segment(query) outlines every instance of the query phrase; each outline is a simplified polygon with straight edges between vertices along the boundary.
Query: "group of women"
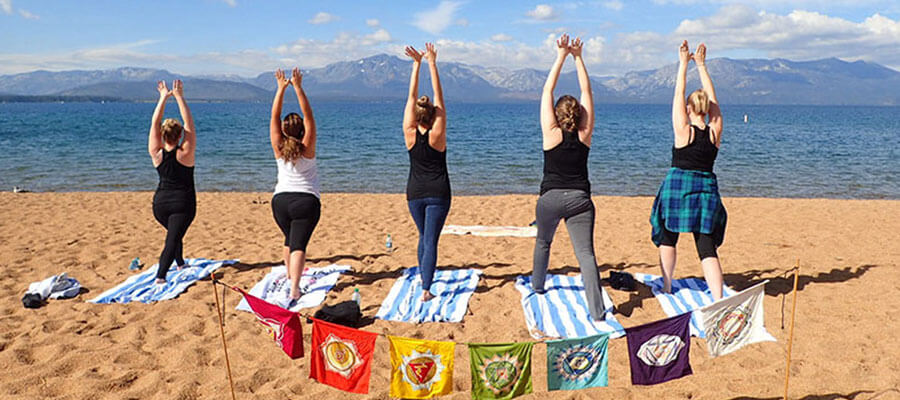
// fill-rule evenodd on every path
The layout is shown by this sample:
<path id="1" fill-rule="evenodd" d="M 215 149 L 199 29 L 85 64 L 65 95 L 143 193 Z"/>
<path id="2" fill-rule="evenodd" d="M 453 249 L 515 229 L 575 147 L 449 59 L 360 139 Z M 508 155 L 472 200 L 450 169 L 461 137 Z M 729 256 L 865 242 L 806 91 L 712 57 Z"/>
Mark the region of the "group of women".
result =
<path id="1" fill-rule="evenodd" d="M 595 215 L 587 167 L 594 124 L 594 109 L 590 80 L 582 57 L 583 41 L 563 35 L 556 42 L 556 58 L 543 89 L 540 105 L 540 118 L 544 166 L 536 212 L 537 234 L 534 249 L 532 283 L 535 292 L 543 295 L 551 243 L 560 220 L 565 220 L 582 275 L 591 318 L 604 320 L 606 307 L 603 303 L 593 241 Z M 712 168 L 722 139 L 723 121 L 712 82 L 705 65 L 706 49 L 703 43 L 691 54 L 686 40 L 679 47 L 679 65 L 672 110 L 674 137 L 671 166 L 656 196 L 651 213 L 652 241 L 658 247 L 665 291 L 670 292 L 676 260 L 675 246 L 680 232 L 692 232 L 707 283 L 715 300 L 722 298 L 723 277 L 716 250 L 723 242 L 726 216 Z M 417 253 L 425 302 L 434 297 L 431 287 L 435 271 L 439 236 L 451 205 L 451 190 L 446 158 L 447 116 L 437 67 L 435 46 L 428 42 L 423 53 L 410 46 L 404 50 L 413 62 L 402 128 L 410 163 L 406 193 L 409 210 L 419 233 Z M 304 268 L 307 245 L 320 217 L 321 204 L 316 159 L 316 127 L 311 106 L 302 87 L 302 74 L 295 67 L 289 79 L 281 69 L 275 72 L 277 88 L 271 111 L 270 140 L 279 175 L 271 204 L 275 222 L 284 235 L 283 256 L 290 281 L 290 299 L 300 298 L 299 280 Z M 159 259 L 157 282 L 163 284 L 170 265 L 184 266 L 182 239 L 196 212 L 193 172 L 196 133 L 189 108 L 184 100 L 182 81 L 175 80 L 171 92 L 162 81 L 158 85 L 160 98 L 153 116 L 148 148 L 160 180 L 153 202 L 154 217 L 167 231 L 165 245 Z M 579 99 L 566 94 L 554 102 L 553 92 L 567 56 L 573 56 L 581 91 Z M 423 58 L 428 64 L 434 97 L 418 96 L 419 72 Z M 693 60 L 700 75 L 702 87 L 685 98 L 685 81 L 689 63 Z M 289 85 L 294 89 L 303 116 L 292 112 L 281 118 L 284 93 Z M 184 124 L 172 119 L 161 121 L 167 97 L 175 96 Z"/>

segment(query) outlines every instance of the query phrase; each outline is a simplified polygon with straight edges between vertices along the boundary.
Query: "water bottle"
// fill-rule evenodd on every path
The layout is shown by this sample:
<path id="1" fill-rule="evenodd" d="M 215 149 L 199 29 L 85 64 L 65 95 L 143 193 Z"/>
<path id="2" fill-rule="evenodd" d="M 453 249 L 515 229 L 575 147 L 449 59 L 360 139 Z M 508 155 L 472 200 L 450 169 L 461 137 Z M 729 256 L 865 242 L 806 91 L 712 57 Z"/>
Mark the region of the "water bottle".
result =
<path id="1" fill-rule="evenodd" d="M 392 253 L 393 249 L 392 244 L 392 238 L 390 234 L 387 234 L 386 239 L 385 245 L 388 253 Z"/>
<path id="2" fill-rule="evenodd" d="M 353 293 L 351 297 L 351 300 L 355 302 L 360 306 L 361 298 L 358 288 L 355 288 Z"/>
<path id="3" fill-rule="evenodd" d="M 139 257 L 135 257 L 131 262 L 129 266 L 129 270 L 134 271 L 140 269 L 141 265 L 141 263 Z"/>

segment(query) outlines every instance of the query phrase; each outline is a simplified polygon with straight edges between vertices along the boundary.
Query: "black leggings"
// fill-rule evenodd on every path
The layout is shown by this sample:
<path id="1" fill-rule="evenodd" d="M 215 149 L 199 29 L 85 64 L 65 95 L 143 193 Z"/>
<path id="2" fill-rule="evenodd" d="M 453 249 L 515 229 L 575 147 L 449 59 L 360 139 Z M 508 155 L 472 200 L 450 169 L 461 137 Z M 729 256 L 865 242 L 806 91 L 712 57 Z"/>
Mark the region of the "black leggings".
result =
<path id="1" fill-rule="evenodd" d="M 320 217 L 321 207 L 319 199 L 314 195 L 309 193 L 289 192 L 283 192 L 275 195 L 272 200 L 273 215 L 277 224 L 285 236 L 284 245 L 289 247 L 291 252 L 297 250 L 306 251 L 307 245 Z"/>
<path id="2" fill-rule="evenodd" d="M 693 232 L 695 243 L 699 257 L 702 260 L 709 257 L 717 257 L 717 250 L 714 237 L 714 234 L 706 234 L 695 232 Z M 671 232 L 663 227 L 663 235 L 660 245 L 663 245 L 675 247 L 679 237 L 679 232 Z"/>
<path id="3" fill-rule="evenodd" d="M 168 271 L 173 261 L 176 261 L 179 266 L 184 265 L 183 252 L 183 239 L 196 214 L 196 200 L 190 201 L 181 200 L 179 201 L 154 201 L 153 206 L 153 213 L 155 218 L 161 225 L 167 229 L 165 244 L 159 258 L 159 267 L 157 273 L 157 279 L 165 279 Z"/>

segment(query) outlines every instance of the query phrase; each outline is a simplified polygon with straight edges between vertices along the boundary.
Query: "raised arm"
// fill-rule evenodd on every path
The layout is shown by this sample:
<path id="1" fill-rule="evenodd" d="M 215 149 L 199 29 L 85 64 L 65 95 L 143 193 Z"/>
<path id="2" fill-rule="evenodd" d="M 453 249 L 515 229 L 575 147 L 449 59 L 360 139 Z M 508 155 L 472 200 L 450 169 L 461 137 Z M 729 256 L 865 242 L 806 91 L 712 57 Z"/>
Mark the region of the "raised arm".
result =
<path id="1" fill-rule="evenodd" d="M 558 142 L 561 130 L 556 119 L 553 102 L 554 97 L 553 92 L 557 83 L 560 72 L 566 57 L 569 53 L 569 40 L 568 35 L 564 34 L 557 41 L 557 57 L 549 73 L 543 89 L 540 110 L 540 117 L 543 139 L 543 148 L 548 149 L 553 147 L 555 142 Z"/>
<path id="2" fill-rule="evenodd" d="M 285 90 L 290 83 L 281 69 L 277 69 L 275 73 L 277 88 L 271 111 L 270 128 L 270 140 L 275 158 L 281 158 L 282 131 L 281 114 Z"/>
<path id="3" fill-rule="evenodd" d="M 148 141 L 148 151 L 152 159 L 154 166 L 158 166 L 162 160 L 162 155 L 160 151 L 163 147 L 163 141 L 161 135 L 161 124 L 166 102 L 168 98 L 172 94 L 168 89 L 164 81 L 158 81 L 157 87 L 159 94 L 159 98 L 152 117 Z"/>
<path id="4" fill-rule="evenodd" d="M 446 114 L 441 85 L 436 64 L 436 51 L 433 43 L 426 43 L 426 50 L 424 56 L 428 62 L 433 91 L 435 112 L 430 138 L 432 148 L 440 150 L 446 148 Z"/>
<path id="5" fill-rule="evenodd" d="M 687 144 L 689 140 L 690 130 L 690 123 L 687 115 L 685 99 L 685 94 L 686 76 L 689 62 L 691 58 L 687 41 L 685 39 L 679 48 L 679 64 L 676 79 L 675 90 L 672 109 L 672 120 L 676 147 L 683 146 Z"/>
<path id="6" fill-rule="evenodd" d="M 582 52 L 583 42 L 577 37 L 569 47 L 570 53 L 574 56 L 579 84 L 581 91 L 580 102 L 583 108 L 584 115 L 581 119 L 581 126 L 579 126 L 579 139 L 588 146 L 590 146 L 594 122 L 594 111 L 592 91 L 590 80 L 582 56 Z"/>
<path id="7" fill-rule="evenodd" d="M 173 82 L 173 88 L 172 93 L 178 105 L 181 116 L 184 124 L 183 129 L 183 139 L 180 152 L 176 154 L 179 158 L 177 159 L 184 165 L 189 166 L 193 166 L 195 161 L 196 135 L 195 127 L 191 112 L 184 98 L 183 87 L 183 83 L 180 79 Z"/>
<path id="8" fill-rule="evenodd" d="M 302 87 L 302 72 L 297 68 L 293 68 L 291 82 L 298 100 L 304 123 L 304 134 L 302 140 L 304 148 L 302 156 L 308 158 L 314 158 L 316 153 L 316 146 L 317 138 L 316 125 L 312 108 Z"/>
<path id="9" fill-rule="evenodd" d="M 415 104 L 417 99 L 419 71 L 423 54 L 419 52 L 411 46 L 406 46 L 405 51 L 406 55 L 413 59 L 412 69 L 407 100 L 404 111 L 403 124 L 403 131 L 407 148 L 411 148 L 415 141 L 415 137 L 417 125 L 415 114 Z"/>
<path id="10" fill-rule="evenodd" d="M 715 133 L 717 147 L 721 142 L 721 134 L 723 130 L 723 120 L 721 110 L 719 106 L 713 84 L 705 64 L 706 54 L 706 46 L 702 42 L 698 47 L 696 52 L 693 57 L 699 73 L 702 87 L 709 99 L 709 109 L 708 113 L 709 119 L 709 124 Z"/>

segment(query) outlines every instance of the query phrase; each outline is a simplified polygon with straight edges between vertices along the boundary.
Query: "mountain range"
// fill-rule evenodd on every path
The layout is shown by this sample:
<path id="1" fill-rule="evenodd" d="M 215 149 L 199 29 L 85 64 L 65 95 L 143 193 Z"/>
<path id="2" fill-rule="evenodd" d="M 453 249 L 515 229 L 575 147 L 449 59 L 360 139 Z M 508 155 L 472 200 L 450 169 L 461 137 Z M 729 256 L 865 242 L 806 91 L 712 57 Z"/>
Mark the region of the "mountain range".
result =
<path id="1" fill-rule="evenodd" d="M 783 59 L 741 59 L 716 58 L 707 62 L 720 102 L 732 104 L 886 105 L 900 105 L 900 72 L 877 64 L 861 61 L 849 62 L 834 58 L 800 62 Z M 0 76 L 0 101 L 26 101 L 89 100 L 152 101 L 156 99 L 155 81 L 183 79 L 189 100 L 245 102 L 269 102 L 276 86 L 271 71 L 249 78 L 231 75 L 185 76 L 158 69 L 124 67 L 111 70 L 49 72 L 41 71 Z M 319 68 L 304 70 L 304 88 L 312 99 L 363 101 L 378 100 L 401 100 L 405 98 L 409 79 L 410 61 L 394 56 L 381 54 L 353 61 L 338 62 Z M 444 94 L 448 101 L 483 102 L 536 101 L 548 72 L 534 69 L 512 69 L 478 66 L 452 62 L 438 62 Z M 670 103 L 672 98 L 677 65 L 671 64 L 657 69 L 631 72 L 619 77 L 595 77 L 591 79 L 596 103 Z M 555 94 L 579 94 L 575 71 L 561 74 Z M 420 75 L 420 93 L 431 93 L 428 66 L 423 66 Z M 688 71 L 688 90 L 701 86 L 694 67 Z"/>

